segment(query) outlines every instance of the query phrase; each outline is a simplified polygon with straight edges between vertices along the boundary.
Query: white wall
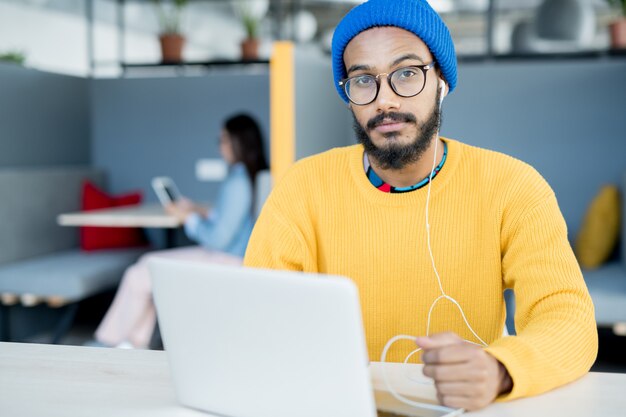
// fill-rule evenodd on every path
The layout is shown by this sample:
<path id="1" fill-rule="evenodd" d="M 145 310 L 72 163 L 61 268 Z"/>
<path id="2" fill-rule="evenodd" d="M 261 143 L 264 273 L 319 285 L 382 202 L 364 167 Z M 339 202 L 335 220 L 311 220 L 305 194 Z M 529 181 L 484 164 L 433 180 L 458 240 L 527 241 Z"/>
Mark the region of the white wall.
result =
<path id="1" fill-rule="evenodd" d="M 0 3 L 0 51 L 19 51 L 25 53 L 27 57 L 27 65 L 48 71 L 79 75 L 84 75 L 87 71 L 86 46 L 86 26 L 84 21 L 68 14 L 44 9 L 25 4 L 7 3 Z"/>

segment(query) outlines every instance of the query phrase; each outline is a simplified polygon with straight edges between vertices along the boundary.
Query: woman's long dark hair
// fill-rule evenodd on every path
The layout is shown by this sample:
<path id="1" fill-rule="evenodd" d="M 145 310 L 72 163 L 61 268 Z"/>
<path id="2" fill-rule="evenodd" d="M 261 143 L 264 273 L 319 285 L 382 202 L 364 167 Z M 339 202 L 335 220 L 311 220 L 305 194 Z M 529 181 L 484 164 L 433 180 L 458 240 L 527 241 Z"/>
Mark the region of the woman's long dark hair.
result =
<path id="1" fill-rule="evenodd" d="M 259 171 L 268 169 L 268 164 L 265 155 L 262 135 L 259 127 L 256 121 L 250 116 L 246 114 L 238 114 L 227 119 L 224 125 L 225 129 L 229 134 L 235 159 L 238 162 L 242 162 L 245 166 L 249 177 L 254 187 L 256 186 L 256 176 Z"/>

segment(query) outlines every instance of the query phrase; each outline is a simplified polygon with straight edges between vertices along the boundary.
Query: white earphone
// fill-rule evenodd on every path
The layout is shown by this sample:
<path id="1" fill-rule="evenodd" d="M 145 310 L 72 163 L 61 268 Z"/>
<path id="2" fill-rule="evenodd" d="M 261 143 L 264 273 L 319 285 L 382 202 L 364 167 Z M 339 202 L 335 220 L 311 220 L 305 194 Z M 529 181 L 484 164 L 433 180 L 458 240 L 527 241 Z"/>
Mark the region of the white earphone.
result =
<path id="1" fill-rule="evenodd" d="M 439 101 L 439 102 L 440 107 L 442 103 L 445 95 L 444 96 L 445 86 L 445 82 L 440 77 L 439 82 L 439 83 L 441 91 Z"/>

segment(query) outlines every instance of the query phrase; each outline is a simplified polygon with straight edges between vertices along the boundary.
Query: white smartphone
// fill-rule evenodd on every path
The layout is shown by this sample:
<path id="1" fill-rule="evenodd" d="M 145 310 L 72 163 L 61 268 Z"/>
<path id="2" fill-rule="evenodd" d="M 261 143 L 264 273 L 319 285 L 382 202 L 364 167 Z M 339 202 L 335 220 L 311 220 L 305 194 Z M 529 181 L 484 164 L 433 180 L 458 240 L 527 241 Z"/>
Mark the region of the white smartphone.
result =
<path id="1" fill-rule="evenodd" d="M 173 203 L 180 199 L 181 195 L 173 180 L 168 177 L 155 177 L 152 181 L 152 186 L 159 200 L 163 206 Z"/>

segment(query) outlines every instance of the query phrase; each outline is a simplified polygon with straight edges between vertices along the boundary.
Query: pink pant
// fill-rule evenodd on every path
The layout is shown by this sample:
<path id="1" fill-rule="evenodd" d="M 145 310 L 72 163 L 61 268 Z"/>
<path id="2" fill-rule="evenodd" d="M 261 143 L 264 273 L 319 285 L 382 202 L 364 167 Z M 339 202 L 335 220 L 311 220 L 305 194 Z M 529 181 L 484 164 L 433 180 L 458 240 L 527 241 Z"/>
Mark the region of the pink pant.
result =
<path id="1" fill-rule="evenodd" d="M 156 324 L 156 314 L 152 299 L 152 287 L 147 262 L 149 258 L 157 257 L 223 264 L 238 265 L 242 264 L 242 259 L 228 254 L 204 249 L 198 246 L 151 252 L 141 257 L 138 261 L 126 270 L 113 302 L 95 333 L 96 340 L 110 346 L 115 346 L 123 342 L 130 342 L 135 348 L 147 348 Z"/>

